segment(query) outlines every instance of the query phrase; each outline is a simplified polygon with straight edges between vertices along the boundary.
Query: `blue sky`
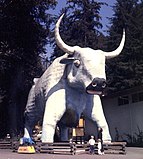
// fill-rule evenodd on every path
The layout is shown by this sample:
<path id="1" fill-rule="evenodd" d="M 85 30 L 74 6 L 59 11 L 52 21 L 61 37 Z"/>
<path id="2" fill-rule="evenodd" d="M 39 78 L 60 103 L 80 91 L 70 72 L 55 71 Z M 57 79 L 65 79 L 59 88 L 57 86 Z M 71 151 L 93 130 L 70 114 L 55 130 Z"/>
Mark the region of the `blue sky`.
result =
<path id="1" fill-rule="evenodd" d="M 112 17 L 113 13 L 112 7 L 116 2 L 116 0 L 96 0 L 99 2 L 105 2 L 109 5 L 107 6 L 105 5 L 104 7 L 103 5 L 100 11 L 101 17 L 102 17 L 102 21 L 101 21 L 103 25 L 102 32 L 105 33 L 104 31 L 107 29 L 106 26 L 107 25 L 109 25 L 109 21 L 108 21 L 107 17 Z M 60 13 L 59 12 L 62 8 L 62 7 L 66 6 L 66 1 L 68 0 L 58 0 L 58 4 L 54 12 L 56 13 Z"/>
<path id="2" fill-rule="evenodd" d="M 113 13 L 112 7 L 116 2 L 116 0 L 96 0 L 99 2 L 105 2 L 109 5 L 107 6 L 105 5 L 104 7 L 103 5 L 100 11 L 100 14 L 102 18 L 101 24 L 102 22 L 103 27 L 100 31 L 104 32 L 102 33 L 106 35 L 105 29 L 106 31 L 107 29 L 107 27 L 105 26 L 109 25 L 109 22 L 107 18 L 108 16 L 109 18 L 112 17 Z M 58 4 L 55 10 L 53 10 L 49 11 L 55 13 L 53 14 L 58 14 L 61 9 L 66 6 L 66 1 L 68 0 L 58 0 Z M 49 46 L 47 47 L 48 51 L 48 52 L 52 52 L 52 48 Z"/>
<path id="3" fill-rule="evenodd" d="M 113 14 L 112 5 L 113 7 L 116 2 L 116 0 L 101 0 L 103 1 L 97 0 L 100 2 L 105 2 L 109 5 L 107 6 L 102 6 L 100 13 L 101 13 L 102 19 L 102 23 L 103 27 L 102 29 L 103 33 L 105 29 L 106 31 L 106 25 L 109 25 L 109 21 L 108 21 L 107 17 L 112 17 Z"/>

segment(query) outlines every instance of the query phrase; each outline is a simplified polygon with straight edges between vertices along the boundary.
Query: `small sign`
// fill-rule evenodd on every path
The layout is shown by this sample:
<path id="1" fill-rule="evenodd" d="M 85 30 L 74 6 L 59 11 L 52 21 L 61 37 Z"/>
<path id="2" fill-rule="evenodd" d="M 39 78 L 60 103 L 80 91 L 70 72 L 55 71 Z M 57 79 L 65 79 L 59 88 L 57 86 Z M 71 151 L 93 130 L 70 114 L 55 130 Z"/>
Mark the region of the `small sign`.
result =
<path id="1" fill-rule="evenodd" d="M 72 136 L 84 136 L 84 129 L 82 128 L 73 128 L 73 132 Z"/>
<path id="2" fill-rule="evenodd" d="M 35 153 L 35 149 L 34 146 L 19 146 L 18 151 L 18 153 L 30 153 L 28 154 L 32 153 Z"/>

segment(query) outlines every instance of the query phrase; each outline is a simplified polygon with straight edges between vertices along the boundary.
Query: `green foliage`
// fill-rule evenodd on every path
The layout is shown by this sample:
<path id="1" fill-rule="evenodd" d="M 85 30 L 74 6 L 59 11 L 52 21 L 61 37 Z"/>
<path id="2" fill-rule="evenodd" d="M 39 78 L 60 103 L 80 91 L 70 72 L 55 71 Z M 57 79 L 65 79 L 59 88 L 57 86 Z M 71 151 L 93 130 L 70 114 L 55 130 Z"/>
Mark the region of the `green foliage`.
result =
<path id="1" fill-rule="evenodd" d="M 142 18 L 143 3 L 136 0 L 131 0 L 127 1 L 121 0 L 117 0 L 117 2 L 113 8 L 115 12 L 113 16 L 110 20 L 111 22 L 111 26 L 109 30 L 109 36 L 107 39 L 107 46 L 108 46 L 107 50 L 113 50 L 118 47 L 119 43 L 120 42 L 123 28 L 125 28 L 126 32 L 126 41 L 125 46 L 122 52 L 119 57 L 109 61 L 107 63 L 108 66 L 107 71 L 108 78 L 110 91 L 119 91 L 136 86 L 143 84 L 143 51 L 142 53 L 143 47 L 143 31 L 142 33 L 143 25 L 143 16 Z"/>
<path id="2" fill-rule="evenodd" d="M 143 131 L 141 131 L 138 127 L 138 133 L 133 134 L 135 135 L 126 134 L 126 135 L 128 139 L 128 146 L 141 147 L 143 147 Z"/>
<path id="3" fill-rule="evenodd" d="M 40 66 L 40 61 L 39 54 L 41 54 L 46 53 L 44 47 L 47 42 L 46 38 L 50 31 L 49 30 L 50 25 L 52 21 L 50 15 L 48 15 L 45 11 L 56 4 L 56 1 L 38 1 L 32 0 L 33 1 L 17 0 L 4 0 L 6 1 L 1 1 L 0 24 L 0 45 L 1 43 L 0 52 L 0 67 L 1 79 L 3 74 L 5 77 L 6 75 L 13 76 L 14 72 L 17 73 L 17 67 L 22 67 L 24 76 L 30 80 L 37 75 L 38 71 L 38 67 Z M 11 75 L 11 70 L 13 70 L 12 74 Z M 1 80 L 1 84 L 2 82 L 4 80 Z M 8 76 L 8 80 L 10 80 L 9 78 Z"/>
<path id="4" fill-rule="evenodd" d="M 8 125 L 2 124 L 7 128 L 3 128 L 15 134 L 19 133 L 23 118 L 22 117 L 29 89 L 31 87 L 33 78 L 42 74 L 42 68 L 41 61 L 39 55 L 46 53 L 45 46 L 47 43 L 47 39 L 50 32 L 50 26 L 52 23 L 52 19 L 51 15 L 47 13 L 48 9 L 55 7 L 56 3 L 56 0 L 4 0 L 0 2 L 0 91 L 0 96 L 5 95 L 0 106 L 0 115 L 4 123 L 6 118 Z M 7 111 L 6 116 L 7 117 L 3 116 L 5 110 Z"/>
<path id="5" fill-rule="evenodd" d="M 67 1 L 67 2 L 67 7 L 61 10 L 60 16 L 63 12 L 66 13 L 63 20 L 61 24 L 60 31 L 62 37 L 65 42 L 66 43 L 71 46 L 77 45 L 81 47 L 90 47 L 94 49 L 101 47 L 101 44 L 99 47 L 98 38 L 99 36 L 101 40 L 103 36 L 98 30 L 103 27 L 100 21 L 101 20 L 100 13 L 100 7 L 106 3 L 102 3 L 90 0 L 81 0 L 75 1 L 76 0 L 71 0 Z M 53 57 L 56 57 L 61 55 L 62 54 L 63 54 L 59 48 L 55 47 Z"/>

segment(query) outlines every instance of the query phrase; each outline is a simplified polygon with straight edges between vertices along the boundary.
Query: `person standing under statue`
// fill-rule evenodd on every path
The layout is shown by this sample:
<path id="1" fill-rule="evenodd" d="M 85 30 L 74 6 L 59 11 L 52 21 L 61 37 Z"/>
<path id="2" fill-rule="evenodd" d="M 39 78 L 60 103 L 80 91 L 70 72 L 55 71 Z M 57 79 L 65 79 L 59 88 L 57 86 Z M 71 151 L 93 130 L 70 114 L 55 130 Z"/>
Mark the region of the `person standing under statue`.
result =
<path id="1" fill-rule="evenodd" d="M 98 137 L 97 135 L 98 143 L 98 154 L 100 155 L 104 154 L 104 150 L 103 143 L 102 134 L 103 130 L 100 126 L 98 129 Z"/>
<path id="2" fill-rule="evenodd" d="M 101 155 L 102 155 L 101 149 L 102 147 L 101 140 L 99 139 L 97 140 L 97 144 L 98 154 Z"/>
<path id="3" fill-rule="evenodd" d="M 94 155 L 92 154 L 94 154 L 94 150 L 95 142 L 94 136 L 90 136 L 92 137 L 89 139 L 90 150 L 90 154 Z"/>

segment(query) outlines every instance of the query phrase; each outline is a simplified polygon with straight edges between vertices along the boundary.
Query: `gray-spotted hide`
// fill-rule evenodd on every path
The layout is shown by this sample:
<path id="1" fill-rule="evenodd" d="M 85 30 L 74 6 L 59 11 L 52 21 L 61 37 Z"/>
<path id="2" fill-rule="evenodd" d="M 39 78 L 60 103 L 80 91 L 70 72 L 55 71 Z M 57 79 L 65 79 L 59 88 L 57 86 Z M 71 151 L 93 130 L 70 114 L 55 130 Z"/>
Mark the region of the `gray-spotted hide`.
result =
<path id="1" fill-rule="evenodd" d="M 32 129 L 37 122 L 39 120 L 43 119 L 43 127 L 42 142 L 53 142 L 53 139 L 57 123 L 60 121 L 61 133 L 61 140 L 67 140 L 67 130 L 66 126 L 71 127 L 76 126 L 80 117 L 81 113 L 82 113 L 89 118 L 97 122 L 100 127 L 104 128 L 104 140 L 111 140 L 107 124 L 104 115 L 99 95 L 88 95 L 86 91 L 86 87 L 85 83 L 90 80 L 85 77 L 89 75 L 87 72 L 83 73 L 84 69 L 80 66 L 82 68 L 76 68 L 81 70 L 77 73 L 75 73 L 73 63 L 66 64 L 60 63 L 63 59 L 65 59 L 70 55 L 66 54 L 61 57 L 57 58 L 49 67 L 41 77 L 38 81 L 36 81 L 31 90 L 29 96 L 26 108 L 25 115 L 25 137 L 29 137 L 31 135 Z M 73 79 L 74 76 L 79 76 L 75 78 L 77 79 Z M 103 73 L 103 77 L 105 77 L 105 73 Z M 81 72 L 84 75 L 80 75 Z M 83 62 L 83 60 L 80 61 Z"/>

